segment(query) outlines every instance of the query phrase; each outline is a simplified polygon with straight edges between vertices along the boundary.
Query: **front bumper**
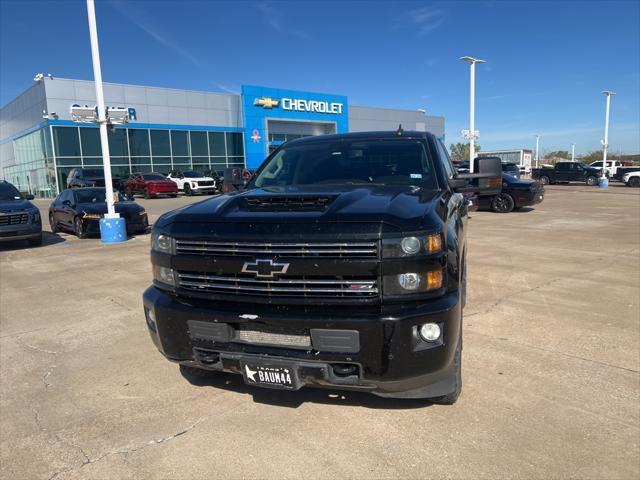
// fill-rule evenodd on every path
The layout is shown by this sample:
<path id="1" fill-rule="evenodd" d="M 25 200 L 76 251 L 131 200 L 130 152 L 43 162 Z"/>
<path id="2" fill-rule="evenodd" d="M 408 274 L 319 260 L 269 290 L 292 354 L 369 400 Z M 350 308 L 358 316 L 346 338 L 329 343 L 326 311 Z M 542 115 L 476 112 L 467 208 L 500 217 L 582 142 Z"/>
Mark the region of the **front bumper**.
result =
<path id="1" fill-rule="evenodd" d="M 27 240 L 39 238 L 42 234 L 42 227 L 40 223 L 31 223 L 27 224 L 20 224 L 8 226 L 0 226 L 0 242 L 9 242 L 23 240 Z"/>
<path id="2" fill-rule="evenodd" d="M 286 365 L 296 371 L 300 386 L 315 386 L 368 391 L 383 396 L 411 398 L 428 398 L 449 394 L 455 389 L 454 376 L 454 356 L 461 334 L 461 307 L 457 293 L 451 293 L 437 299 L 396 306 L 389 310 L 383 309 L 377 313 L 363 313 L 356 308 L 331 313 L 311 307 L 296 309 L 254 305 L 211 305 L 194 300 L 177 297 L 151 286 L 144 294 L 143 300 L 148 329 L 153 342 L 161 353 L 170 360 L 181 364 L 234 373 L 241 373 L 241 362 L 259 359 Z M 236 341 L 232 335 L 226 340 L 200 334 L 208 326 L 215 330 L 222 326 L 230 332 L 268 328 L 309 332 L 320 330 L 357 332 L 358 339 L 357 346 L 346 353 L 327 347 L 317 348 L 315 341 L 308 347 L 302 348 L 280 345 L 268 345 Z M 418 336 L 418 327 L 427 322 L 439 323 L 443 332 L 441 341 L 430 345 Z M 345 376 L 336 374 L 336 366 L 355 365 L 355 373 Z M 149 311 L 153 312 L 154 321 L 150 318 Z M 196 332 L 196 323 L 200 332 Z"/>
<path id="3" fill-rule="evenodd" d="M 539 190 L 531 191 L 532 190 L 515 191 L 513 194 L 514 201 L 516 206 L 518 207 L 534 205 L 541 203 L 543 201 L 545 193 L 544 188 Z"/>

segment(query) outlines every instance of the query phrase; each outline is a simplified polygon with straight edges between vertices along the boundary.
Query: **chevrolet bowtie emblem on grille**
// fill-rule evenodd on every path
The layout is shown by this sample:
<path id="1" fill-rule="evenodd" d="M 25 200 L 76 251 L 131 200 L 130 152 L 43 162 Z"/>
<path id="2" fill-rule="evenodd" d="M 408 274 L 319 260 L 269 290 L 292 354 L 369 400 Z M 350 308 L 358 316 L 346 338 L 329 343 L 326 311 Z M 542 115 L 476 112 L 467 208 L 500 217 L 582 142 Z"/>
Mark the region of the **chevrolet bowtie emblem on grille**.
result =
<path id="1" fill-rule="evenodd" d="M 254 102 L 254 106 L 261 106 L 265 109 L 271 109 L 275 107 L 278 107 L 280 102 L 279 100 L 275 100 L 269 97 L 263 97 L 261 98 L 256 98 Z"/>
<path id="2" fill-rule="evenodd" d="M 242 270 L 243 273 L 252 273 L 259 278 L 272 278 L 276 275 L 285 274 L 289 267 L 290 263 L 277 263 L 270 259 L 260 259 L 253 262 L 248 262 L 244 263 Z"/>

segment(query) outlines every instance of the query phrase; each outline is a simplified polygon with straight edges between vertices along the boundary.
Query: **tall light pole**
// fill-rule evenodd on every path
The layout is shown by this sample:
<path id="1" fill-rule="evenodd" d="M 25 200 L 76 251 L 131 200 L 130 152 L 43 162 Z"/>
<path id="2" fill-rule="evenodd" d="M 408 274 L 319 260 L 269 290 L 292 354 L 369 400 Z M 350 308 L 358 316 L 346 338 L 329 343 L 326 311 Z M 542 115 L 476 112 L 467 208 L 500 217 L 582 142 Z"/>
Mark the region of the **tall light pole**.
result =
<path id="1" fill-rule="evenodd" d="M 536 168 L 540 167 L 539 166 L 539 141 L 540 135 L 535 135 L 536 141 L 536 152 L 535 156 Z"/>
<path id="2" fill-rule="evenodd" d="M 572 144 L 572 146 L 571 161 L 574 162 L 575 160 L 575 144 Z"/>
<path id="3" fill-rule="evenodd" d="M 469 63 L 470 63 L 470 125 L 468 133 L 463 131 L 463 136 L 469 139 L 469 149 L 470 173 L 474 173 L 475 144 L 475 140 L 479 137 L 479 133 L 475 129 L 475 67 L 476 63 L 487 63 L 483 60 L 467 56 L 464 56 L 459 59 Z"/>
<path id="4" fill-rule="evenodd" d="M 107 114 L 105 108 L 99 51 L 94 0 L 87 0 L 87 9 L 95 87 L 97 104 L 96 108 L 97 117 L 96 121 L 99 125 L 105 183 L 105 192 L 107 207 L 107 212 L 100 221 L 101 240 L 106 243 L 115 243 L 127 240 L 125 220 L 115 212 L 114 203 L 113 185 L 112 180 L 107 129 Z"/>
<path id="5" fill-rule="evenodd" d="M 605 129 L 604 138 L 601 142 L 603 147 L 603 153 L 602 178 L 606 180 L 606 167 L 608 144 L 609 122 L 611 96 L 616 94 L 612 91 L 604 91 L 602 92 L 606 97 L 606 102 L 605 125 Z"/>

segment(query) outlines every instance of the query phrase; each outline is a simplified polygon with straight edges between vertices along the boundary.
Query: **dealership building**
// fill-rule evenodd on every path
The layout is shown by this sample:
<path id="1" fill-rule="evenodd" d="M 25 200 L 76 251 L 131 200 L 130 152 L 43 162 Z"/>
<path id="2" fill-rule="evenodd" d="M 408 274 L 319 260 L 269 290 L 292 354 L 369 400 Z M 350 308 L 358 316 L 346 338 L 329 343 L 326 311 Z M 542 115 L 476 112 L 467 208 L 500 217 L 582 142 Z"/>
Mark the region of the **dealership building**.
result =
<path id="1" fill-rule="evenodd" d="M 134 172 L 168 172 L 175 169 L 220 170 L 230 167 L 257 168 L 267 155 L 285 141 L 305 136 L 335 133 L 397 129 L 400 123 L 405 130 L 429 131 L 444 139 L 444 118 L 440 116 L 427 116 L 423 110 L 392 109 L 350 105 L 347 96 L 243 85 L 240 94 L 196 91 L 106 83 L 104 87 L 105 104 L 109 107 L 121 107 L 129 110 L 129 124 L 110 127 L 108 134 L 113 176 L 123 178 Z M 52 197 L 65 188 L 67 175 L 73 167 L 100 167 L 102 163 L 99 130 L 95 124 L 74 122 L 71 116 L 71 106 L 96 106 L 94 81 L 65 79 L 38 76 L 31 87 L 0 109 L 0 178 L 10 181 L 20 190 L 41 197 Z"/>

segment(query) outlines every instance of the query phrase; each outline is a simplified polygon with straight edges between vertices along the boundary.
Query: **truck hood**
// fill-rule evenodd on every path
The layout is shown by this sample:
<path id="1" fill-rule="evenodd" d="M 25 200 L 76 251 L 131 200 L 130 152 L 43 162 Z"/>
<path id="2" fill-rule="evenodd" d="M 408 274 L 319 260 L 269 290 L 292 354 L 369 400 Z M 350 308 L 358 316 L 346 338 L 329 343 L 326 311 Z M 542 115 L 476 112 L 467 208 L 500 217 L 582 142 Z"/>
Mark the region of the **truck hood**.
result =
<path id="1" fill-rule="evenodd" d="M 441 192 L 403 186 L 352 186 L 326 188 L 312 187 L 260 188 L 218 196 L 165 214 L 156 222 L 157 226 L 162 227 L 171 223 L 280 223 L 320 223 L 347 222 L 384 223 L 405 231 L 422 229 L 437 222 L 436 218 L 441 210 Z"/>

